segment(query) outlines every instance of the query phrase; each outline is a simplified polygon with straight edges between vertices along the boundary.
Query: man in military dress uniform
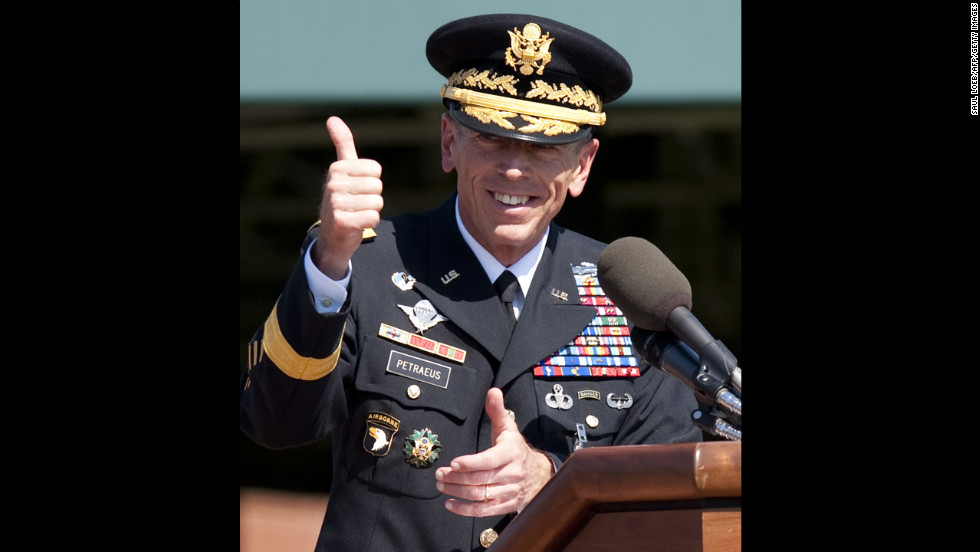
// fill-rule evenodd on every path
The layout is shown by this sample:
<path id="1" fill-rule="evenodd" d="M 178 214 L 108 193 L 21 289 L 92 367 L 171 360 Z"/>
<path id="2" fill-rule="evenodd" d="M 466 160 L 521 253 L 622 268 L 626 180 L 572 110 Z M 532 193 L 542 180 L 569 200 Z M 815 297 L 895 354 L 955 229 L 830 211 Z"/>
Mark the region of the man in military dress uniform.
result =
<path id="1" fill-rule="evenodd" d="M 591 130 L 606 123 L 602 105 L 623 95 L 633 82 L 630 66 L 620 54 L 593 35 L 546 18 L 515 13 L 469 17 L 443 25 L 430 36 L 425 50 L 430 64 L 447 79 L 440 92 L 447 109 L 441 124 L 442 168 L 457 173 L 457 190 L 434 210 L 382 219 L 381 165 L 357 156 L 354 137 L 344 122 L 333 116 L 326 123 L 339 159 L 327 169 L 319 220 L 303 240 L 301 255 L 272 311 L 249 344 L 249 362 L 241 382 L 241 429 L 255 442 L 271 448 L 298 446 L 333 435 L 333 482 L 317 551 L 472 551 L 487 548 L 575 450 L 584 447 L 700 441 L 702 433 L 690 419 L 698 403 L 689 388 L 646 363 L 632 350 L 629 322 L 604 294 L 596 275 L 598 257 L 606 245 L 553 223 L 566 198 L 581 195 L 599 146 Z"/>

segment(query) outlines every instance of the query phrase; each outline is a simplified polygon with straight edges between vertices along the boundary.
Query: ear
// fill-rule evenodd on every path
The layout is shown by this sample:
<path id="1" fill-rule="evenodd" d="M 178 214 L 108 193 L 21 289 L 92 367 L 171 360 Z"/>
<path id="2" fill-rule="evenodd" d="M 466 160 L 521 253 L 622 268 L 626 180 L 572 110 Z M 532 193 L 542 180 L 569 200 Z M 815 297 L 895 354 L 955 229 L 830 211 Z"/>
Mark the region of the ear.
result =
<path id="1" fill-rule="evenodd" d="M 568 194 L 572 197 L 578 197 L 583 191 L 587 180 L 589 176 L 592 164 L 596 156 L 599 145 L 599 140 L 593 137 L 589 142 L 582 147 L 578 157 L 578 163 L 572 179 L 568 187 Z"/>
<path id="2" fill-rule="evenodd" d="M 441 150 L 442 168 L 446 173 L 450 173 L 455 167 L 452 155 L 451 147 L 455 141 L 454 126 L 448 114 L 443 113 L 441 120 Z"/>

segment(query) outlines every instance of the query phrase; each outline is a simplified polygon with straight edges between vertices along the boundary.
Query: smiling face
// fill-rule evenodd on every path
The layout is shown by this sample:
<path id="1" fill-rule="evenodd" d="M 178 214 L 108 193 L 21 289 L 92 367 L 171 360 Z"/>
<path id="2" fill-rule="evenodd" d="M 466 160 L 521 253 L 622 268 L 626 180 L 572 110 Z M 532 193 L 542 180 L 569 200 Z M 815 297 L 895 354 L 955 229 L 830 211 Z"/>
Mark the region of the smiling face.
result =
<path id="1" fill-rule="evenodd" d="M 447 172 L 456 169 L 460 216 L 469 233 L 503 265 L 510 266 L 531 249 L 543 236 L 552 219 L 559 213 L 567 194 L 576 197 L 582 193 L 599 145 L 598 139 L 590 137 L 574 143 L 561 145 L 540 145 L 530 142 L 477 133 L 455 122 L 447 114 L 442 117 L 442 169 Z"/>

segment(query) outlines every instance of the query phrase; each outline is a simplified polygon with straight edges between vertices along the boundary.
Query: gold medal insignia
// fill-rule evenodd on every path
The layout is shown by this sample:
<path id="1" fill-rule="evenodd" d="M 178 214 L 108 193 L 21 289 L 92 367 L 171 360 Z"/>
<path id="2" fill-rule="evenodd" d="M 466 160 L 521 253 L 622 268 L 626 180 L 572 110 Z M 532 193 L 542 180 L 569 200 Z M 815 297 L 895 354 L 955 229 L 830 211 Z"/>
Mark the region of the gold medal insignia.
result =
<path id="1" fill-rule="evenodd" d="M 403 449 L 408 463 L 418 468 L 426 468 L 433 464 L 438 458 L 441 444 L 438 440 L 438 436 L 434 434 L 426 427 L 423 431 L 416 430 L 409 436 L 405 438 L 406 442 Z"/>

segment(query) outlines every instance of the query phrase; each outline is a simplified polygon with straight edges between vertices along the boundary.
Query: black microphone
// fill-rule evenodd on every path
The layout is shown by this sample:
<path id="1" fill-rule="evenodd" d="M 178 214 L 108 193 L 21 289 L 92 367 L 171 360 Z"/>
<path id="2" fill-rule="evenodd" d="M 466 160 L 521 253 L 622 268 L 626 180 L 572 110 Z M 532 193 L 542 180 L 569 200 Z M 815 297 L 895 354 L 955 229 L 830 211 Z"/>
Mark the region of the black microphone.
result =
<path id="1" fill-rule="evenodd" d="M 741 426 L 741 397 L 728 388 L 729 378 L 699 358 L 691 348 L 669 331 L 653 332 L 635 325 L 631 334 L 633 345 L 649 363 L 676 378 L 689 387 L 694 392 L 698 402 L 709 407 L 717 407 L 722 414 L 736 425 Z"/>
<path id="2" fill-rule="evenodd" d="M 634 345 L 648 362 L 682 381 L 696 393 L 700 402 L 719 405 L 735 418 L 741 419 L 740 369 L 734 356 L 721 342 L 713 338 L 691 311 L 691 289 L 688 280 L 654 244 L 637 237 L 624 237 L 611 242 L 600 255 L 597 273 L 600 285 L 606 294 L 635 326 L 632 335 Z M 667 329 L 674 334 L 664 333 Z M 734 392 L 727 388 L 732 385 Z"/>

